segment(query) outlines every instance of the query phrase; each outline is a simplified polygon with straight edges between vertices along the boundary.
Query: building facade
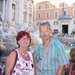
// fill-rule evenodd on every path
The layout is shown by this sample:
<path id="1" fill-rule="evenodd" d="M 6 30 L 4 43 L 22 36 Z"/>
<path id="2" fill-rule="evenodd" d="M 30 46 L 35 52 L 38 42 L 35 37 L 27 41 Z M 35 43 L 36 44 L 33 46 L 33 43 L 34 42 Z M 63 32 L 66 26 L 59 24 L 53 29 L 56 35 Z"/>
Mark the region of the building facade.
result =
<path id="1" fill-rule="evenodd" d="M 17 34 L 17 32 L 19 32 L 21 30 L 25 30 L 25 29 L 29 31 L 33 30 L 33 13 L 32 15 L 33 11 L 33 0 L 0 0 L 0 47 L 3 51 L 3 49 L 8 50 L 13 50 L 15 46 L 17 46 L 15 38 Z"/>
<path id="2" fill-rule="evenodd" d="M 13 26 L 17 27 L 15 28 L 18 29 L 19 29 L 19 25 L 24 24 L 27 26 L 32 27 L 33 23 L 33 19 L 32 21 L 33 15 L 32 16 L 33 11 L 31 10 L 33 10 L 32 6 L 33 8 L 32 4 L 33 6 L 33 0 L 0 0 L 0 24 L 1 22 L 4 23 L 2 22 L 7 23 L 8 28 L 10 26 L 14 27 Z M 18 31 L 19 30 L 17 30 L 17 31 Z"/>
<path id="3" fill-rule="evenodd" d="M 51 27 L 53 32 L 57 32 L 67 34 L 65 33 L 70 34 L 71 34 L 73 29 L 75 28 L 75 2 L 73 1 L 67 1 L 69 2 L 62 0 L 55 0 L 57 1 L 53 0 L 55 1 L 46 1 L 38 3 L 35 3 L 33 6 L 33 28 L 36 30 L 38 30 L 39 26 L 42 22 L 46 22 L 46 21 L 50 23 Z"/>

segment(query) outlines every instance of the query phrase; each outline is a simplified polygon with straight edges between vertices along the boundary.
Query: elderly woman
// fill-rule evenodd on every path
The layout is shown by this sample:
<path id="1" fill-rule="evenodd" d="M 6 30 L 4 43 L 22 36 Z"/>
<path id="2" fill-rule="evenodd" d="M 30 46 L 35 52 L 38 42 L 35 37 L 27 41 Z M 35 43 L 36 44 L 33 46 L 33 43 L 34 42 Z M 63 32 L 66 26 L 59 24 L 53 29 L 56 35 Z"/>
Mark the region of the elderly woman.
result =
<path id="1" fill-rule="evenodd" d="M 11 52 L 9 56 L 8 57 L 7 61 L 6 62 L 5 75 L 36 75 L 36 68 L 35 64 L 34 59 L 31 52 L 28 52 L 27 49 L 30 45 L 31 41 L 31 37 L 29 33 L 25 31 L 20 31 L 17 36 L 16 38 L 18 46 L 19 46 L 18 49 L 15 50 Z M 16 58 L 17 55 L 17 60 Z"/>

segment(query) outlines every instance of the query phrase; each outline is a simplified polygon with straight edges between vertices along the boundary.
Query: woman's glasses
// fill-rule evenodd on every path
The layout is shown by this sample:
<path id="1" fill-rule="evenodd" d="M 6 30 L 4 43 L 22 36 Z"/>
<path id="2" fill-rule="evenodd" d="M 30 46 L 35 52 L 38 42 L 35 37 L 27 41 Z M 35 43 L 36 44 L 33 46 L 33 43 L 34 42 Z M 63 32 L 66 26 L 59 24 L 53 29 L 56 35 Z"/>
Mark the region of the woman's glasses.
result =
<path id="1" fill-rule="evenodd" d="M 19 40 L 29 40 L 29 38 L 22 38 Z"/>

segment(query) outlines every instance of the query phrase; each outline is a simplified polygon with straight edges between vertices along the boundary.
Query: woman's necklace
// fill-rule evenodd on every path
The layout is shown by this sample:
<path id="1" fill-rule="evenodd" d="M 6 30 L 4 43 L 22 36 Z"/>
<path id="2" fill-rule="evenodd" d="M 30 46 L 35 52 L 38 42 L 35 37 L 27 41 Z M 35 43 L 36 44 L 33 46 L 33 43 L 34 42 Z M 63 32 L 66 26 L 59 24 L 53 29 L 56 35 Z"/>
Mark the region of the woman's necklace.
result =
<path id="1" fill-rule="evenodd" d="M 28 54 L 29 53 L 25 54 L 24 54 L 21 50 L 20 53 L 26 57 Z"/>

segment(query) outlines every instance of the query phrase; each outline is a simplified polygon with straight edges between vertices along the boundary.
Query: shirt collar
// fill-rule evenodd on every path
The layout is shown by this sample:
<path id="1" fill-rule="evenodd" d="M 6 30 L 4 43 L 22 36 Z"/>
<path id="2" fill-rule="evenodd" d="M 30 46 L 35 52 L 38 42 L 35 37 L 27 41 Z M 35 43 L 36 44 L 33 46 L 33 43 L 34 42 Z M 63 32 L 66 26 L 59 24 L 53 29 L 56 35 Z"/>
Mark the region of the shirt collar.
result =
<path id="1" fill-rule="evenodd" d="M 54 42 L 52 38 L 49 45 L 49 46 L 53 46 L 54 44 Z M 40 47 L 43 47 L 43 42 L 42 42 Z"/>

